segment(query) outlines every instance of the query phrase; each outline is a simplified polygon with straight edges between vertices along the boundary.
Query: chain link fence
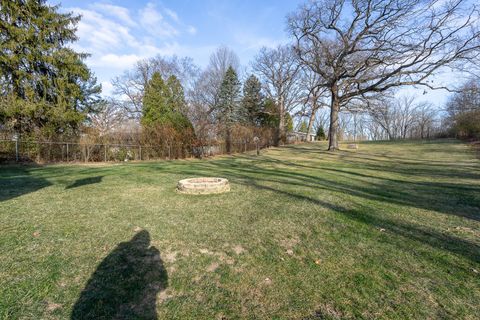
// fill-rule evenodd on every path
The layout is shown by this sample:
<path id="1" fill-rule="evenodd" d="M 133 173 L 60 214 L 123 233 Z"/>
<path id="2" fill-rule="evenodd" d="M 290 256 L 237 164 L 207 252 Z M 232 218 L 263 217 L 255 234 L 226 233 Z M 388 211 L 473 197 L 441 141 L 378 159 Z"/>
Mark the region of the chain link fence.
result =
<path id="1" fill-rule="evenodd" d="M 0 162 L 30 162 L 45 163 L 68 162 L 108 162 L 177 159 L 197 157 L 207 157 L 227 153 L 226 147 L 225 143 L 211 142 L 193 146 L 191 145 L 186 146 L 181 143 L 165 142 L 160 145 L 114 144 L 105 143 L 103 144 L 92 144 L 76 142 L 52 141 L 28 140 L 17 139 L 14 135 L 9 138 L 0 137 Z M 231 145 L 231 153 L 241 153 L 256 150 L 258 144 L 253 139 L 246 139 L 242 141 L 234 141 Z M 272 141 L 259 142 L 258 148 L 264 148 L 272 145 Z"/>

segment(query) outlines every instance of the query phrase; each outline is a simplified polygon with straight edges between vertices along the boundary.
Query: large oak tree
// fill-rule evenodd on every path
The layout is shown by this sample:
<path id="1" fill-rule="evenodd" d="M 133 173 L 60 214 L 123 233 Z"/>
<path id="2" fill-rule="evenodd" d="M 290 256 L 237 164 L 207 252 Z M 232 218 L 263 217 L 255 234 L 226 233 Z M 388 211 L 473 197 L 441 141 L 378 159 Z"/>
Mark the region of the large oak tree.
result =
<path id="1" fill-rule="evenodd" d="M 423 86 L 433 89 L 444 88 L 444 85 L 434 83 L 431 76 L 460 67 L 464 69 L 479 56 L 480 40 L 478 12 L 474 7 L 469 7 L 469 1 L 458 0 L 450 1 L 398 0 L 316 0 L 301 7 L 288 18 L 288 27 L 295 40 L 295 52 L 302 63 L 321 77 L 320 86 L 328 89 L 330 96 L 330 115 L 329 150 L 338 150 L 339 111 L 344 107 L 358 99 L 363 100 L 391 89 L 410 85 Z"/>

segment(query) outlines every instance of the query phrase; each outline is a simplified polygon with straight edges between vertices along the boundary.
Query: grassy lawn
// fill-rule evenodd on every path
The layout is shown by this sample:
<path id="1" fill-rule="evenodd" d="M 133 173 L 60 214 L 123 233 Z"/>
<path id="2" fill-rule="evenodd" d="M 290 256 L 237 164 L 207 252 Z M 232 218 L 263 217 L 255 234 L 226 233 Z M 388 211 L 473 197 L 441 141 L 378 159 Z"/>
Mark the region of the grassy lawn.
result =
<path id="1" fill-rule="evenodd" d="M 325 144 L 298 145 L 264 151 L 261 156 L 241 155 L 205 160 L 188 160 L 100 165 L 0 166 L 0 319 L 86 319 L 90 318 L 147 319 L 218 319 L 253 318 L 259 319 L 414 318 L 480 319 L 480 162 L 468 146 L 454 141 L 431 142 L 363 143 L 358 150 L 328 153 Z M 231 193 L 204 196 L 176 194 L 175 187 L 179 179 L 198 176 L 221 176 L 231 180 Z"/>

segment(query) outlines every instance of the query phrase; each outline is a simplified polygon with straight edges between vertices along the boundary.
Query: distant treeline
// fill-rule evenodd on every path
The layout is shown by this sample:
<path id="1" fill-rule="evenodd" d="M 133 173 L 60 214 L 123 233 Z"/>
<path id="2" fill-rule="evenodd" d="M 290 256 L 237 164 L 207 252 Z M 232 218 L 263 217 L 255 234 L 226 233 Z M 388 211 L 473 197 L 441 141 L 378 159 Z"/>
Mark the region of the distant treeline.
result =
<path id="1" fill-rule="evenodd" d="M 85 63 L 86 54 L 77 52 L 71 46 L 77 39 L 76 28 L 81 17 L 70 13 L 61 13 L 58 6 L 52 6 L 44 0 L 2 1 L 0 8 L 0 129 L 27 140 L 62 141 L 87 141 L 91 144 L 110 143 L 156 145 L 180 145 L 191 154 L 196 146 L 223 145 L 226 153 L 235 152 L 235 145 L 259 137 L 263 145 L 278 145 L 286 143 L 289 132 L 298 131 L 328 140 L 329 150 L 337 150 L 339 140 L 428 138 L 447 136 L 469 139 L 479 139 L 479 80 L 475 78 L 480 42 L 478 10 L 467 2 L 441 2 L 434 5 L 429 1 L 338 1 L 324 0 L 310 1 L 287 16 L 287 28 L 291 42 L 272 48 L 262 48 L 246 68 L 240 65 L 237 55 L 226 47 L 220 47 L 211 56 L 206 68 L 197 67 L 191 58 L 157 56 L 139 61 L 130 69 L 113 79 L 114 95 L 108 99 L 100 97 L 101 87 Z M 412 96 L 399 96 L 396 90 L 411 85 L 428 89 L 447 89 L 455 91 L 446 106 L 436 106 Z M 448 84 L 438 84 L 432 80 L 438 74 L 454 71 L 469 72 L 473 78 L 465 77 L 463 86 L 457 89 Z M 469 17 L 465 23 L 457 24 L 461 17 Z"/>

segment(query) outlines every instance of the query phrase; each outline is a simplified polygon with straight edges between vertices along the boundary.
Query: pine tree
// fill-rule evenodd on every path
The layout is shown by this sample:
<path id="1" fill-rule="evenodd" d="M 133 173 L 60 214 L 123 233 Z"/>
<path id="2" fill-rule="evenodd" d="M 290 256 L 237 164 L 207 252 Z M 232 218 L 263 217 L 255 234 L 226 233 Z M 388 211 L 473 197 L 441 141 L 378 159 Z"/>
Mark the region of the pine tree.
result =
<path id="1" fill-rule="evenodd" d="M 288 133 L 293 131 L 293 119 L 290 113 L 288 111 L 285 115 L 285 133 Z"/>
<path id="2" fill-rule="evenodd" d="M 264 97 L 261 91 L 262 88 L 259 79 L 255 75 L 251 75 L 245 82 L 243 89 L 242 108 L 246 114 L 246 122 L 249 124 L 259 126 L 261 123 L 262 117 L 261 115 L 265 104 Z"/>
<path id="3" fill-rule="evenodd" d="M 176 76 L 172 75 L 167 79 L 166 86 L 168 91 L 167 98 L 167 102 L 169 110 L 169 120 L 172 127 L 181 135 L 189 134 L 193 133 L 193 125 L 185 114 L 187 110 L 187 103 L 186 105 L 184 90 L 179 80 Z"/>
<path id="4" fill-rule="evenodd" d="M 145 91 L 143 99 L 143 113 L 141 121 L 143 125 L 148 126 L 156 124 L 166 124 L 168 121 L 166 116 L 170 111 L 168 104 L 168 92 L 167 87 L 161 76 L 159 72 L 155 72 L 152 77 L 148 82 L 145 88 Z"/>
<path id="5" fill-rule="evenodd" d="M 278 108 L 275 103 L 272 99 L 266 99 L 264 105 L 260 114 L 260 125 L 263 126 L 278 130 L 279 122 L 280 122 L 280 118 L 278 114 Z M 285 132 L 287 133 L 293 131 L 293 119 L 288 111 L 285 115 Z"/>
<path id="6" fill-rule="evenodd" d="M 81 16 L 75 16 L 71 13 L 58 13 L 59 6 L 51 6 L 44 0 L 2 0 L 0 7 L 0 80 L 2 91 L 0 102 L 0 121 L 18 131 L 29 132 L 39 129 L 57 133 L 75 129 L 98 104 L 101 87 L 97 85 L 96 80 L 83 61 L 89 55 L 75 52 L 69 44 L 77 40 L 76 28 Z"/>
<path id="7" fill-rule="evenodd" d="M 316 135 L 316 139 L 319 140 L 325 140 L 325 132 L 323 127 L 321 126 L 320 125 L 317 129 Z"/>
<path id="8" fill-rule="evenodd" d="M 147 127 L 156 126 L 167 126 L 173 129 L 181 135 L 188 132 L 189 135 L 193 130 L 193 126 L 189 120 L 184 114 L 186 106 L 183 87 L 181 85 L 179 79 L 172 75 L 165 82 L 162 78 L 159 72 L 155 72 L 147 84 L 143 100 L 143 109 L 142 124 Z"/>
<path id="9" fill-rule="evenodd" d="M 300 132 L 307 133 L 308 129 L 308 125 L 307 125 L 306 121 L 302 121 L 300 125 L 299 130 Z"/>
<path id="10" fill-rule="evenodd" d="M 237 75 L 233 68 L 229 67 L 227 70 L 220 88 L 219 97 L 219 101 L 217 109 L 218 113 L 218 118 L 223 128 L 225 133 L 226 149 L 227 153 L 231 153 L 231 138 L 232 128 L 235 123 L 244 120 L 244 115 L 239 108 L 240 104 L 239 102 L 240 98 L 240 83 Z"/>

